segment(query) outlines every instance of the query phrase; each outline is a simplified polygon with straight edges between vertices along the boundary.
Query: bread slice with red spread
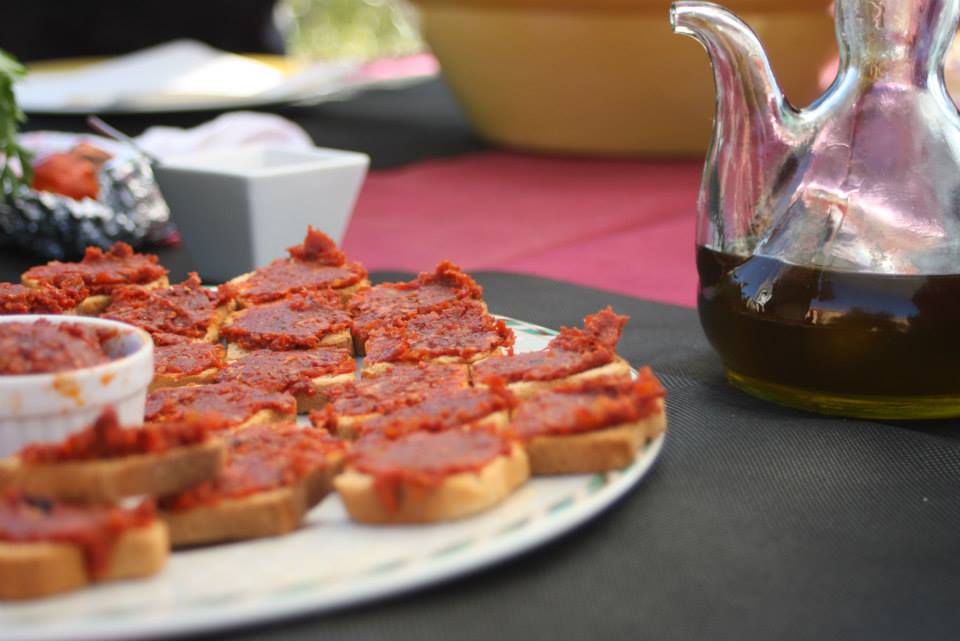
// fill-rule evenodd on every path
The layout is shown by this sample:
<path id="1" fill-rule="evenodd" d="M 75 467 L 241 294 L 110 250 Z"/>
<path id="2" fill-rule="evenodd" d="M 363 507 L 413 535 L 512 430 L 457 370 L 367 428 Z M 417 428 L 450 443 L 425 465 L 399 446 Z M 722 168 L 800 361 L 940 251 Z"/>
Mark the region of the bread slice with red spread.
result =
<path id="1" fill-rule="evenodd" d="M 236 382 L 225 382 L 210 384 L 163 388 L 152 391 L 147 398 L 145 410 L 145 420 L 152 423 L 169 422 L 181 422 L 196 414 L 213 414 L 223 421 L 225 427 L 240 428 L 295 419 L 297 411 L 296 399 L 288 393 L 268 391 Z"/>
<path id="2" fill-rule="evenodd" d="M 222 345 L 203 341 L 189 340 L 175 335 L 163 334 L 154 334 L 154 376 L 150 385 L 150 391 L 161 388 L 209 383 L 214 381 L 225 364 L 225 350 Z"/>
<path id="3" fill-rule="evenodd" d="M 222 382 L 235 381 L 266 391 L 290 394 L 296 399 L 297 413 L 305 413 L 322 406 L 327 402 L 330 390 L 355 380 L 356 362 L 349 350 L 338 348 L 318 348 L 305 350 L 276 351 L 260 349 L 247 352 L 235 360 L 229 361 L 219 374 L 217 380 Z"/>
<path id="4" fill-rule="evenodd" d="M 608 379 L 590 379 L 543 392 L 523 401 L 514 412 L 509 429 L 524 442 L 533 475 L 592 473 L 626 467 L 635 460 L 638 450 L 650 440 L 662 434 L 666 430 L 665 391 L 649 368 L 641 368 L 636 380 Z"/>
<path id="5" fill-rule="evenodd" d="M 154 336 L 160 334 L 180 336 L 185 340 L 214 342 L 218 340 L 220 326 L 234 306 L 233 301 L 225 301 L 212 291 L 203 287 L 197 273 L 191 272 L 186 280 L 181 283 L 162 288 L 135 286 L 116 287 L 112 292 L 111 300 L 102 313 L 101 317 L 128 323 L 141 328 Z"/>
<path id="6" fill-rule="evenodd" d="M 359 425 L 406 407 L 416 405 L 433 396 L 449 393 L 469 388 L 468 368 L 465 364 L 448 363 L 412 363 L 394 365 L 383 370 L 376 376 L 366 375 L 358 380 L 330 387 L 327 391 L 328 403 L 324 408 L 312 411 L 310 417 L 313 424 L 329 430 L 342 438 L 355 438 L 359 433 Z"/>
<path id="7" fill-rule="evenodd" d="M 353 343 L 350 331 L 352 323 L 350 316 L 343 308 L 338 295 L 331 290 L 297 292 L 279 300 L 245 308 L 231 314 L 221 329 L 221 334 L 228 341 L 227 360 L 235 360 L 254 350 L 263 349 L 278 351 L 315 349 L 320 347 L 341 348 L 352 352 Z"/>
<path id="8" fill-rule="evenodd" d="M 81 506 L 28 497 L 21 493 L 9 491 L 0 495 L 0 600 L 23 600 L 44 597 L 81 588 L 91 583 L 145 577 L 155 574 L 163 568 L 169 555 L 169 538 L 165 525 L 155 518 L 153 504 L 148 502 L 132 509 L 104 506 Z"/>
<path id="9" fill-rule="evenodd" d="M 629 380 L 631 373 L 629 364 L 615 352 L 628 317 L 616 314 L 608 307 L 584 319 L 584 328 L 562 328 L 557 336 L 553 338 L 545 349 L 537 351 L 494 356 L 471 364 L 471 377 L 475 386 L 482 387 L 493 381 L 505 382 L 508 388 L 519 397 L 526 398 L 547 389 L 596 378 Z"/>
<path id="10" fill-rule="evenodd" d="M 498 320 L 488 314 L 484 304 L 476 300 L 466 299 L 451 302 L 436 310 L 375 327 L 371 332 L 366 342 L 365 370 L 375 373 L 397 363 L 435 362 L 440 363 L 470 363 L 499 354 L 512 353 L 515 336 L 502 320 Z"/>
<path id="11" fill-rule="evenodd" d="M 47 283 L 38 284 L 34 287 L 13 283 L 0 282 L 0 315 L 17 314 L 56 314 L 73 315 L 77 313 L 78 306 L 87 298 L 89 291 L 83 285 L 82 280 L 76 279 L 73 283 L 69 283 L 64 287 L 55 287 Z"/>
<path id="12" fill-rule="evenodd" d="M 303 244 L 288 248 L 289 257 L 277 260 L 252 272 L 235 277 L 223 287 L 224 295 L 231 297 L 242 307 L 261 304 L 281 299 L 299 291 L 311 291 L 334 290 L 343 302 L 348 301 L 357 290 L 369 286 L 367 271 L 360 263 L 348 261 L 344 253 L 337 248 L 334 240 L 309 226 Z"/>
<path id="13" fill-rule="evenodd" d="M 336 419 L 333 423 L 336 427 L 335 433 L 342 438 L 353 438 L 372 433 L 394 436 L 418 430 L 438 431 L 456 428 L 461 429 L 488 429 L 502 432 L 509 423 L 511 409 L 516 405 L 516 398 L 501 386 L 482 389 L 469 388 L 432 394 L 416 404 L 398 408 L 383 415 L 344 425 Z M 316 424 L 331 430 L 330 421 Z"/>
<path id="14" fill-rule="evenodd" d="M 213 417 L 198 417 L 182 423 L 150 424 L 138 427 L 120 427 L 114 410 L 107 408 L 92 426 L 73 434 L 59 444 L 30 444 L 13 457 L 0 461 L 0 487 L 14 487 L 32 496 L 72 501 L 110 503 L 130 496 L 167 494 L 183 490 L 215 476 L 223 466 L 226 454 L 224 443 L 212 434 L 212 430 L 221 428 L 224 422 Z"/>
<path id="15" fill-rule="evenodd" d="M 449 261 L 441 261 L 433 272 L 423 272 L 411 281 L 395 283 L 383 283 L 358 291 L 348 304 L 348 310 L 354 320 L 353 335 L 357 354 L 364 355 L 366 341 L 372 331 L 376 328 L 421 314 L 437 310 L 454 301 L 461 300 L 475 300 L 486 308 L 482 300 L 482 288 L 456 265 Z"/>
<path id="16" fill-rule="evenodd" d="M 97 247 L 88 247 L 82 260 L 78 262 L 67 262 L 53 261 L 30 269 L 20 276 L 22 284 L 31 287 L 40 287 L 45 284 L 64 289 L 73 287 L 79 282 L 88 290 L 86 298 L 77 306 L 78 313 L 89 315 L 99 314 L 109 305 L 112 293 L 116 288 L 129 285 L 136 285 L 148 288 L 164 288 L 169 286 L 166 269 L 159 264 L 156 256 L 135 253 L 130 245 L 118 241 L 106 252 Z"/>
<path id="17" fill-rule="evenodd" d="M 372 524 L 427 523 L 454 520 L 484 511 L 500 503 L 529 478 L 529 465 L 523 448 L 506 436 L 487 429 L 462 430 L 452 429 L 438 432 L 414 431 L 392 438 L 377 434 L 364 436 L 354 444 L 349 453 L 345 472 L 335 479 L 334 485 L 350 517 L 359 522 Z"/>
<path id="18" fill-rule="evenodd" d="M 184 492 L 161 499 L 162 517 L 169 527 L 172 545 L 176 547 L 280 535 L 298 528 L 307 512 L 330 492 L 333 478 L 340 469 L 346 444 L 320 430 L 301 428 L 294 423 L 256 426 L 226 434 L 228 457 L 226 466 L 218 476 Z"/>

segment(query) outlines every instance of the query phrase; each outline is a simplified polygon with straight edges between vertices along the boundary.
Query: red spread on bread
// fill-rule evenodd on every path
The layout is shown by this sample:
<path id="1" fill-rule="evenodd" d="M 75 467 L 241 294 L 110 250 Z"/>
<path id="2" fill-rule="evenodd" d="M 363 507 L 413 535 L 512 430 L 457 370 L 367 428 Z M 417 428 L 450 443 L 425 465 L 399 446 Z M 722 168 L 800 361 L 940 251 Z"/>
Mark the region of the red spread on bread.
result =
<path id="1" fill-rule="evenodd" d="M 442 261 L 433 272 L 422 272 L 413 281 L 398 283 L 383 283 L 357 293 L 350 302 L 348 308 L 354 319 L 354 335 L 363 342 L 375 327 L 400 319 L 435 310 L 452 301 L 468 299 L 482 300 L 482 288 L 468 275 L 462 272 L 458 266 L 449 261 Z"/>
<path id="2" fill-rule="evenodd" d="M 215 414 L 231 425 L 242 423 L 255 415 L 258 411 L 271 410 L 286 415 L 293 415 L 296 411 L 296 403 L 294 398 L 288 394 L 264 390 L 234 382 L 225 382 L 215 384 L 164 388 L 153 391 L 148 395 L 145 413 L 145 420 L 151 422 L 181 421 L 193 414 Z"/>
<path id="3" fill-rule="evenodd" d="M 393 412 L 364 422 L 361 429 L 364 434 L 376 432 L 390 436 L 418 430 L 438 431 L 462 426 L 485 418 L 495 413 L 509 410 L 516 405 L 517 399 L 508 391 L 499 385 L 488 388 L 472 388 L 446 393 L 432 395 L 416 405 L 400 408 Z"/>
<path id="4" fill-rule="evenodd" d="M 191 338 L 203 338 L 216 315 L 216 295 L 202 287 L 197 273 L 190 273 L 189 277 L 182 283 L 161 289 L 134 286 L 117 288 L 113 292 L 110 304 L 100 316 L 135 325 L 151 333 L 169 333 Z"/>
<path id="5" fill-rule="evenodd" d="M 82 506 L 31 498 L 15 491 L 8 491 L 0 495 L 0 541 L 11 543 L 53 543 L 77 545 L 82 548 L 87 569 L 91 576 L 95 578 L 103 575 L 109 568 L 110 554 L 117 539 L 128 530 L 149 526 L 153 523 L 155 515 L 154 503 L 147 501 L 132 509 L 118 507 L 89 505 Z"/>
<path id="6" fill-rule="evenodd" d="M 544 392 L 520 404 L 514 413 L 511 423 L 511 430 L 524 439 L 545 435 L 561 435 L 588 432 L 637 421 L 662 412 L 661 400 L 667 393 L 648 367 L 640 369 L 636 380 L 614 380 L 594 379 Z"/>
<path id="7" fill-rule="evenodd" d="M 108 407 L 91 426 L 72 434 L 60 443 L 28 445 L 19 452 L 20 461 L 27 464 L 47 464 L 74 461 L 84 461 L 110 459 L 136 455 L 164 453 L 174 448 L 201 444 L 207 440 L 209 431 L 224 428 L 224 421 L 216 416 L 197 416 L 183 422 L 145 425 L 133 427 L 120 427 L 115 411 Z"/>
<path id="8" fill-rule="evenodd" d="M 358 381 L 328 389 L 329 402 L 327 406 L 331 415 L 356 416 L 370 414 L 383 414 L 418 403 L 432 395 L 451 392 L 468 387 L 467 369 L 461 364 L 437 364 L 413 363 L 395 365 L 381 375 L 363 378 Z"/>
<path id="9" fill-rule="evenodd" d="M 585 329 L 563 327 L 557 336 L 543 350 L 489 358 L 474 364 L 474 379 L 482 383 L 490 379 L 499 379 L 507 383 L 522 381 L 549 381 L 563 378 L 609 364 L 615 359 L 617 346 L 623 327 L 628 320 L 627 316 L 617 315 L 608 307 L 584 319 Z"/>
<path id="10" fill-rule="evenodd" d="M 314 290 L 350 287 L 367 277 L 367 271 L 360 263 L 346 261 L 345 255 L 337 249 L 333 240 L 321 232 L 309 227 L 303 244 L 289 248 L 290 258 L 276 260 L 265 267 L 259 268 L 248 278 L 229 289 L 250 302 L 261 303 L 281 298 L 299 289 Z"/>
<path id="11" fill-rule="evenodd" d="M 296 394 L 313 394 L 315 390 L 311 384 L 311 379 L 353 373 L 356 368 L 356 361 L 346 349 L 327 348 L 286 351 L 254 350 L 236 360 L 228 362 L 219 375 L 218 381 L 238 381 L 261 389 Z"/>
<path id="12" fill-rule="evenodd" d="M 557 349 L 565 349 L 573 351 L 582 351 L 586 349 L 595 349 L 599 347 L 604 347 L 611 351 L 615 351 L 624 327 L 629 320 L 628 316 L 615 314 L 610 306 L 594 314 L 584 318 L 584 329 L 572 328 L 561 328 L 560 333 L 549 343 L 548 348 Z"/>
<path id="13" fill-rule="evenodd" d="M 229 341 L 238 344 L 246 349 L 266 348 L 276 350 L 307 349 L 319 346 L 322 338 L 328 334 L 341 332 L 350 328 L 351 320 L 348 314 L 340 307 L 339 298 L 332 290 L 302 291 L 280 300 L 238 311 L 221 330 L 221 335 Z"/>
<path id="14" fill-rule="evenodd" d="M 221 345 L 202 342 L 196 342 L 180 341 L 169 344 L 160 344 L 164 339 L 157 340 L 157 336 L 154 336 L 155 343 L 154 358 L 154 370 L 156 374 L 180 376 L 189 376 L 213 369 L 221 369 L 224 365 L 224 349 Z"/>
<path id="15" fill-rule="evenodd" d="M 515 339 L 512 331 L 504 323 L 487 314 L 480 303 L 470 300 L 452 302 L 438 310 L 376 328 L 367 341 L 366 350 L 368 362 L 415 362 L 447 356 L 468 360 L 477 355 L 501 349 L 512 349 Z"/>
<path id="16" fill-rule="evenodd" d="M 43 319 L 31 322 L 13 322 L 0 324 L 0 375 L 20 375 L 64 372 L 103 364 L 111 360 L 103 346 L 103 342 L 109 335 L 102 330 L 72 322 L 52 323 Z"/>
<path id="17" fill-rule="evenodd" d="M 158 280 L 167 274 L 167 270 L 158 264 L 156 256 L 135 253 L 130 245 L 123 242 L 117 242 L 106 252 L 97 247 L 87 247 L 83 259 L 79 262 L 69 262 L 51 261 L 45 265 L 33 267 L 23 274 L 23 281 L 29 284 L 33 282 L 48 283 L 58 287 L 63 287 L 80 279 L 92 294 L 108 293 L 118 285 L 145 284 Z"/>
<path id="18" fill-rule="evenodd" d="M 398 493 L 403 486 L 424 490 L 435 488 L 452 475 L 467 472 L 477 472 L 498 457 L 510 455 L 512 444 L 507 438 L 487 430 L 449 430 L 438 432 L 421 431 L 408 433 L 395 438 L 387 438 L 381 435 L 368 435 L 357 441 L 348 453 L 348 466 L 356 471 L 373 477 L 374 489 L 387 511 L 396 511 L 399 502 Z"/>
<path id="19" fill-rule="evenodd" d="M 185 492 L 162 500 L 161 507 L 173 511 L 180 511 L 206 505 L 213 505 L 225 499 L 240 499 L 258 493 L 293 485 L 313 471 L 327 468 L 341 459 L 348 444 L 320 430 L 301 428 L 292 423 L 255 426 L 229 433 L 225 437 L 228 449 L 228 457 L 226 465 L 217 478 L 203 483 Z"/>
<path id="20" fill-rule="evenodd" d="M 81 280 L 76 279 L 71 286 L 63 289 L 44 283 L 36 287 L 28 287 L 20 284 L 8 283 L 0 283 L 0 314 L 60 314 L 71 311 L 88 295 L 88 290 L 84 287 Z"/>
<path id="21" fill-rule="evenodd" d="M 292 259 L 323 265 L 340 266 L 346 264 L 346 255 L 337 248 L 335 242 L 330 237 L 308 225 L 306 236 L 302 244 L 289 247 L 288 252 Z"/>

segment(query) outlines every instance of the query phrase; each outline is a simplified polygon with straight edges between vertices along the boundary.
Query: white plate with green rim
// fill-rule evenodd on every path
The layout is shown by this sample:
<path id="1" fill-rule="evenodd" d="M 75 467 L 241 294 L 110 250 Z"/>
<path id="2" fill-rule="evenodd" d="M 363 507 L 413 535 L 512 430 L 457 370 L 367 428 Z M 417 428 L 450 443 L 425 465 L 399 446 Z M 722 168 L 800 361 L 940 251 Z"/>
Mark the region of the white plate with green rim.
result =
<path id="1" fill-rule="evenodd" d="M 55 597 L 29 602 L 0 604 L 0 640 L 153 638 L 235 627 L 335 609 L 401 593 L 460 576 L 540 546 L 592 519 L 634 487 L 651 468 L 663 445 L 663 435 L 648 444 L 629 468 L 602 474 L 534 478 L 501 505 L 481 515 L 454 522 L 420 526 L 362 526 L 350 521 L 335 494 L 311 511 L 303 528 L 287 536 L 174 552 L 163 572 L 151 579 L 110 583 Z M 517 335 L 516 351 L 541 350 L 556 332 L 521 321 L 504 319 Z"/>

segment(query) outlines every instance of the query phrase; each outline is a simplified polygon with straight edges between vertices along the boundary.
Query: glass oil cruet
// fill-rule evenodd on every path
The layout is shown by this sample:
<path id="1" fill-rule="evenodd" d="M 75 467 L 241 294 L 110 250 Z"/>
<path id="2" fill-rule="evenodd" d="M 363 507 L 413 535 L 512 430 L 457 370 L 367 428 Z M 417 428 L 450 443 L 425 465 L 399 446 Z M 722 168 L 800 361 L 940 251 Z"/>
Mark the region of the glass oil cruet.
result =
<path id="1" fill-rule="evenodd" d="M 835 14 L 841 66 L 834 82 L 822 97 L 804 110 L 790 105 L 778 86 L 759 40 L 749 27 L 723 7 L 707 2 L 677 1 L 670 10 L 673 31 L 698 39 L 711 57 L 717 92 L 714 137 L 706 161 L 698 207 L 697 262 L 700 279 L 698 306 L 704 332 L 724 362 L 729 382 L 751 393 L 781 403 L 827 413 L 874 418 L 936 418 L 960 416 L 960 116 L 944 85 L 943 65 L 960 17 L 960 0 L 836 0 Z"/>

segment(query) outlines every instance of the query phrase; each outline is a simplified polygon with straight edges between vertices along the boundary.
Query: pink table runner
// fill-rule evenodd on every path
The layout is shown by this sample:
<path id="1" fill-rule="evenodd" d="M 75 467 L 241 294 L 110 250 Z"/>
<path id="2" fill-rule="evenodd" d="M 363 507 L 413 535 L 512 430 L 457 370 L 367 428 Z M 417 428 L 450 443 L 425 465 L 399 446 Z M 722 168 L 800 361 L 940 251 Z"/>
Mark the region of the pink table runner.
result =
<path id="1" fill-rule="evenodd" d="M 496 151 L 425 162 L 399 169 L 372 172 L 365 184 L 343 244 L 347 252 L 373 269 L 426 270 L 447 257 L 468 270 L 488 269 L 529 273 L 658 301 L 689 306 L 695 305 L 694 227 L 696 199 L 702 164 L 701 160 L 608 160 L 555 158 Z"/>

